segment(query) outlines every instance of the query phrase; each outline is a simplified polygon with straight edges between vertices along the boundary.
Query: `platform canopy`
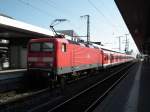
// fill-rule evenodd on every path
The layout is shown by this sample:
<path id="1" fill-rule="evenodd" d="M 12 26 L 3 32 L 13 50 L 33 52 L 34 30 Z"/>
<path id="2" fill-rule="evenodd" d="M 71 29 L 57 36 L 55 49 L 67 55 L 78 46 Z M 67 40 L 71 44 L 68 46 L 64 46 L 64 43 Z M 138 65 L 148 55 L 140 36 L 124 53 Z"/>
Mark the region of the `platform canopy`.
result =
<path id="1" fill-rule="evenodd" d="M 144 53 L 145 54 L 150 54 L 150 23 L 150 4 L 149 0 L 115 0 L 116 3 L 126 24 L 134 40 L 140 52 Z"/>
<path id="2" fill-rule="evenodd" d="M 52 31 L 47 29 L 42 28 L 29 24 L 16 20 L 10 17 L 6 16 L 2 14 L 0 14 L 0 38 L 7 39 L 17 39 L 15 38 L 19 39 L 24 38 L 45 37 L 52 36 L 54 35 Z"/>

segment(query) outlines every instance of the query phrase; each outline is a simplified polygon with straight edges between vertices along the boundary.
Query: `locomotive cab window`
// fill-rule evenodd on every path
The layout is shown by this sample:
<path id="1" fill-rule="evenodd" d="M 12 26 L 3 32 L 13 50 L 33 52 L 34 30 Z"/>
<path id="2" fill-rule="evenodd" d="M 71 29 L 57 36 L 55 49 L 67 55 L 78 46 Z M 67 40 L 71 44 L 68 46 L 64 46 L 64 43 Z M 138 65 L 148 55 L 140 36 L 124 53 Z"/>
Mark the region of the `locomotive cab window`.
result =
<path id="1" fill-rule="evenodd" d="M 40 51 L 40 47 L 41 47 L 40 43 L 32 43 L 30 47 L 30 51 L 36 52 Z"/>
<path id="2" fill-rule="evenodd" d="M 39 42 L 37 43 L 31 43 L 30 47 L 30 51 L 35 52 L 42 52 L 40 51 L 45 52 L 49 52 L 50 50 L 50 52 L 54 50 L 54 46 L 53 43 L 47 42 Z"/>
<path id="3" fill-rule="evenodd" d="M 53 51 L 53 46 L 54 48 L 53 43 L 46 42 L 44 43 L 43 44 L 43 51 Z"/>
<path id="4" fill-rule="evenodd" d="M 66 43 L 62 43 L 62 44 L 61 48 L 62 52 L 66 52 L 67 48 L 66 50 Z"/>

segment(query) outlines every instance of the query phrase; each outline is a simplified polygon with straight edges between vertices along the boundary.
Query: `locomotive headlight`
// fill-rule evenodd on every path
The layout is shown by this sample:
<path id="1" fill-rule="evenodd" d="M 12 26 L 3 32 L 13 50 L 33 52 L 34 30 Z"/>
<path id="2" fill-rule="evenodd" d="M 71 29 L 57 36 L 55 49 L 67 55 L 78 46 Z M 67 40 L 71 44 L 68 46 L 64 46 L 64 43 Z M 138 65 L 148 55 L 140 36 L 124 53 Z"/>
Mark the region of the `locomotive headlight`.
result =
<path id="1" fill-rule="evenodd" d="M 54 64 L 50 63 L 50 67 L 54 66 L 52 65 Z"/>
<path id="2" fill-rule="evenodd" d="M 51 63 L 48 64 L 49 67 L 53 67 L 53 64 Z"/>
<path id="3" fill-rule="evenodd" d="M 31 66 L 33 64 L 30 62 L 29 61 L 28 66 Z"/>
<path id="4" fill-rule="evenodd" d="M 53 67 L 53 57 L 44 57 L 43 60 L 44 63 L 47 63 L 48 68 L 49 67 Z"/>

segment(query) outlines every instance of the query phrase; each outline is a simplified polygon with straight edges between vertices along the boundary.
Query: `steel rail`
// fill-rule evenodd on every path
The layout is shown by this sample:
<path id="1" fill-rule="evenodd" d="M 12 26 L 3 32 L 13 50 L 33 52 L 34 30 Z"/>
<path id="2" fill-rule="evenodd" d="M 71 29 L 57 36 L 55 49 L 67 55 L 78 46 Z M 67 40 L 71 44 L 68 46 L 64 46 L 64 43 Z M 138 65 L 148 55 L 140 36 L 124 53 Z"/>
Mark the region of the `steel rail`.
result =
<path id="1" fill-rule="evenodd" d="M 115 83 L 110 87 L 105 91 L 107 92 L 105 92 L 96 100 L 83 112 L 90 112 L 94 110 L 95 108 L 103 99 L 116 85 L 125 77 L 126 77 L 128 73 L 132 68 L 128 69 Z"/>
<path id="2" fill-rule="evenodd" d="M 117 74 L 126 69 L 130 66 L 131 66 L 131 64 L 127 66 L 114 73 L 110 75 L 104 79 L 100 81 L 86 89 L 77 94 L 71 98 L 60 104 L 53 108 L 48 111 L 48 112 L 52 112 L 57 110 L 66 104 L 72 101 L 78 97 L 84 94 L 89 91 L 95 87 L 99 85 L 110 78 Z"/>

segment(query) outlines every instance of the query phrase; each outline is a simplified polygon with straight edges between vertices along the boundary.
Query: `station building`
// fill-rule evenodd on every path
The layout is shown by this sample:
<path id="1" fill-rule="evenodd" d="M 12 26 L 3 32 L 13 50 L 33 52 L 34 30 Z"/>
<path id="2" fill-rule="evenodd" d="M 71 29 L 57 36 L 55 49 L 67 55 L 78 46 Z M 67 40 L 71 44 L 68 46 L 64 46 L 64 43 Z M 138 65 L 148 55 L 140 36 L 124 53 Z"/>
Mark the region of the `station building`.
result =
<path id="1" fill-rule="evenodd" d="M 13 18 L 3 14 L 0 14 L 0 70 L 7 69 L 26 69 L 27 65 L 27 44 L 30 39 L 35 38 L 42 38 L 52 36 L 54 36 L 54 33 L 50 30 L 39 27 L 29 24 L 16 20 Z M 56 32 L 63 34 L 61 35 L 68 35 L 64 37 L 71 39 L 71 40 L 75 38 L 75 37 L 78 38 L 78 35 L 72 30 L 61 30 Z"/>
<path id="2" fill-rule="evenodd" d="M 26 68 L 27 62 L 27 45 L 28 41 L 32 38 L 38 38 L 52 36 L 54 35 L 53 32 L 47 29 L 42 28 L 29 24 L 16 20 L 11 17 L 7 16 L 3 14 L 0 14 L 0 70 L 7 69 L 19 69 Z"/>

